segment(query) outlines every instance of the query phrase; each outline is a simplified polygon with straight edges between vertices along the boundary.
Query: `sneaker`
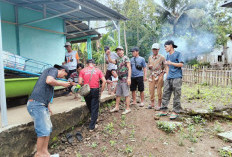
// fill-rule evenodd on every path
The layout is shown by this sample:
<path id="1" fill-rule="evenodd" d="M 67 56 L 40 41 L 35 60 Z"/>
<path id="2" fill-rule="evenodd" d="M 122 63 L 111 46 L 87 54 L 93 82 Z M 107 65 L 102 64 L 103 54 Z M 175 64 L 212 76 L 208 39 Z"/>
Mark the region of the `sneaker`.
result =
<path id="1" fill-rule="evenodd" d="M 122 113 L 123 115 L 127 114 L 131 112 L 131 109 L 128 109 L 127 111 L 127 109 L 123 112 Z"/>
<path id="2" fill-rule="evenodd" d="M 94 129 L 90 129 L 89 132 L 91 132 L 95 131 L 98 127 L 98 125 L 96 124 Z"/>
<path id="3" fill-rule="evenodd" d="M 110 110 L 111 113 L 116 112 L 118 112 L 120 110 L 116 108 L 112 108 L 114 109 Z"/>

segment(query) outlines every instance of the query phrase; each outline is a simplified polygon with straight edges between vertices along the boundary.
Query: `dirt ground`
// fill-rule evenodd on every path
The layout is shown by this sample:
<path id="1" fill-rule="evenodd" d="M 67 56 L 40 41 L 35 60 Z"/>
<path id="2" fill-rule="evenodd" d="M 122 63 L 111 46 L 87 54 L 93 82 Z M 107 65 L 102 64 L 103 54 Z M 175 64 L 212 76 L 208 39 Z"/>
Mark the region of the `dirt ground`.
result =
<path id="1" fill-rule="evenodd" d="M 106 104 L 106 107 L 100 109 L 98 128 L 95 132 L 90 133 L 87 129 L 88 125 L 88 121 L 81 126 L 73 128 L 68 132 L 74 134 L 78 131 L 81 131 L 84 137 L 82 142 L 78 142 L 75 136 L 72 144 L 68 143 L 65 137 L 66 133 L 59 136 L 59 141 L 50 146 L 50 153 L 58 153 L 62 157 L 121 157 L 125 156 L 142 157 L 180 157 L 225 156 L 225 152 L 219 151 L 223 147 L 232 145 L 225 139 L 220 139 L 217 135 L 219 132 L 228 131 L 232 129 L 231 121 L 221 119 L 213 120 L 205 119 L 200 116 L 188 117 L 190 116 L 181 115 L 177 121 L 180 122 L 180 126 L 169 127 L 165 127 L 166 121 L 170 122 L 169 117 L 162 117 L 158 120 L 154 119 L 156 112 L 145 107 L 131 106 L 132 112 L 125 116 L 121 116 L 122 110 L 117 113 L 109 113 L 109 110 L 114 106 L 115 101 Z M 209 103 L 212 107 L 214 103 L 214 99 L 210 100 L 207 96 L 204 98 L 193 100 L 191 98 L 191 93 L 199 88 L 194 86 L 184 85 L 182 92 L 182 100 L 183 106 L 191 107 L 195 104 L 201 104 L 197 106 L 207 106 L 210 110 Z M 149 95 L 146 87 L 145 96 L 146 94 L 146 105 L 149 105 Z M 211 87 L 201 87 L 202 92 L 207 90 L 212 91 Z M 228 99 L 224 98 L 226 102 L 230 103 Z M 122 101 L 121 109 L 123 109 L 123 101 Z M 223 89 L 217 92 L 225 91 Z M 170 108 L 172 105 L 170 102 Z"/>

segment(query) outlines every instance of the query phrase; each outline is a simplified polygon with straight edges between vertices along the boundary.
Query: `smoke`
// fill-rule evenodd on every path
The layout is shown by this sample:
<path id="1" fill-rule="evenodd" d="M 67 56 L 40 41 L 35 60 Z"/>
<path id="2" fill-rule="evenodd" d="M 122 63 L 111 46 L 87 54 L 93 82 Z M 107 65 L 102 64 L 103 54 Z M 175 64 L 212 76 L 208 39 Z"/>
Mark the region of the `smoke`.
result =
<path id="1" fill-rule="evenodd" d="M 216 36 L 213 34 L 209 32 L 205 31 L 201 31 L 196 34 L 193 35 L 187 31 L 185 36 L 181 35 L 172 36 L 163 38 L 161 40 L 161 46 L 160 53 L 164 55 L 165 57 L 167 54 L 167 53 L 164 48 L 164 43 L 168 40 L 173 40 L 176 46 L 177 44 L 178 48 L 176 48 L 176 51 L 180 51 L 183 56 L 184 61 L 188 61 L 193 59 L 200 55 L 206 54 L 212 52 L 212 50 L 214 47 L 216 40 Z"/>
<path id="2" fill-rule="evenodd" d="M 182 53 L 184 61 L 188 61 L 195 58 L 200 55 L 205 54 L 212 52 L 216 42 L 216 35 L 202 28 L 200 23 L 203 19 L 207 17 L 208 13 L 208 6 L 204 5 L 204 0 L 201 0 L 201 3 L 197 1 L 192 6 L 191 4 L 190 9 L 186 10 L 184 14 L 179 18 L 178 23 L 175 30 L 175 35 L 173 35 L 173 25 L 167 24 L 163 25 L 162 29 L 162 37 L 160 37 L 160 42 L 161 46 L 160 53 L 166 56 L 167 52 L 165 51 L 164 46 L 165 41 L 169 40 L 173 40 L 174 42 L 178 47 L 176 50 Z M 175 21 L 172 16 L 169 21 L 170 22 L 171 20 Z"/>

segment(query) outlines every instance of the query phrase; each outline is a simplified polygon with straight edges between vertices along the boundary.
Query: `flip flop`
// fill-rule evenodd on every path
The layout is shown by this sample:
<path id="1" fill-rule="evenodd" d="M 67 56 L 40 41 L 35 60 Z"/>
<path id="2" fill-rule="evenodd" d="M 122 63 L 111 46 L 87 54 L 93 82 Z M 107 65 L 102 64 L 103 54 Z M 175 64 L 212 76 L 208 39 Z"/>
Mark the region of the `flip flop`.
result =
<path id="1" fill-rule="evenodd" d="M 54 155 L 50 155 L 50 157 L 59 157 L 59 154 L 52 154 Z"/>
<path id="2" fill-rule="evenodd" d="M 80 142 L 83 140 L 83 137 L 81 133 L 79 132 L 77 132 L 76 135 L 77 140 Z"/>
<path id="3" fill-rule="evenodd" d="M 177 114 L 171 114 L 170 116 L 170 120 L 174 120 L 174 119 L 178 118 L 179 115 Z"/>
<path id="4" fill-rule="evenodd" d="M 154 107 L 155 106 L 148 105 L 147 109 L 153 109 Z"/>
<path id="5" fill-rule="evenodd" d="M 120 109 L 112 108 L 114 109 L 110 110 L 111 113 L 116 112 L 120 111 L 118 110 Z"/>
<path id="6" fill-rule="evenodd" d="M 163 116 L 167 116 L 167 113 L 161 112 L 157 113 L 156 115 L 160 117 Z"/>
<path id="7" fill-rule="evenodd" d="M 66 133 L 66 138 L 69 144 L 72 144 L 73 142 L 73 137 L 69 132 L 67 135 Z"/>
<path id="8" fill-rule="evenodd" d="M 144 103 L 140 103 L 139 107 L 144 107 Z"/>
<path id="9" fill-rule="evenodd" d="M 155 111 L 160 111 L 160 107 L 156 106 L 155 109 Z"/>

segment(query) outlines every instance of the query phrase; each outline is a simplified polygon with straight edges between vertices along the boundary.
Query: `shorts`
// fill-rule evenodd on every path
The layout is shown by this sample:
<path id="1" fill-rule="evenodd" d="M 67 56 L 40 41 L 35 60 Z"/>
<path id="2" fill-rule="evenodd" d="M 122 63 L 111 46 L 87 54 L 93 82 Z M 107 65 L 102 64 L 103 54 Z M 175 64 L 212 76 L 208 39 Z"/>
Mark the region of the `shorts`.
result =
<path id="1" fill-rule="evenodd" d="M 107 70 L 106 72 L 105 79 L 108 80 L 113 80 L 111 79 L 112 73 L 111 75 L 111 70 Z"/>
<path id="2" fill-rule="evenodd" d="M 48 108 L 42 103 L 38 102 L 34 100 L 27 102 L 27 109 L 32 118 L 33 118 L 35 131 L 37 135 L 37 137 L 41 137 L 50 136 L 50 135 L 52 131 L 52 125 L 50 117 L 50 114 Z"/>
<path id="3" fill-rule="evenodd" d="M 136 91 L 138 86 L 138 91 L 142 92 L 143 90 L 144 92 L 144 81 L 143 76 L 139 77 L 132 77 L 131 79 L 131 83 L 130 90 L 132 91 Z"/>
<path id="4" fill-rule="evenodd" d="M 129 87 L 127 83 L 124 83 L 118 82 L 116 88 L 116 96 L 125 97 L 129 96 Z"/>

